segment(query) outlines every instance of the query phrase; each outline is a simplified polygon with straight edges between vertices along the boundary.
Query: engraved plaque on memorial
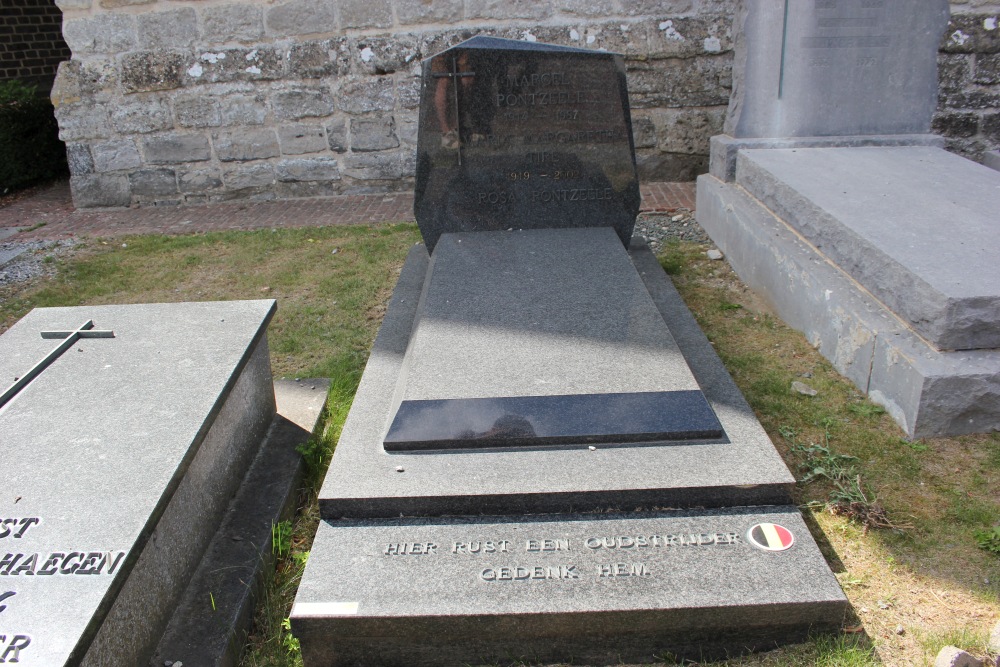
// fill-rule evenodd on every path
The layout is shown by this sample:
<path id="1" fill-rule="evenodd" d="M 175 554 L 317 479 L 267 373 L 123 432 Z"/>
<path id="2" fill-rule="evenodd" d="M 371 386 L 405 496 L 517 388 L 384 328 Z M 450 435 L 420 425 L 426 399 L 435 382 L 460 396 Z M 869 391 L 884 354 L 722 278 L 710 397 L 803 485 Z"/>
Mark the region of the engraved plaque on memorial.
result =
<path id="1" fill-rule="evenodd" d="M 424 62 L 419 130 L 415 214 L 426 245 L 431 252 L 443 232 L 611 226 L 627 247 L 640 203 L 623 58 L 611 53 L 478 36 L 436 55 Z"/>

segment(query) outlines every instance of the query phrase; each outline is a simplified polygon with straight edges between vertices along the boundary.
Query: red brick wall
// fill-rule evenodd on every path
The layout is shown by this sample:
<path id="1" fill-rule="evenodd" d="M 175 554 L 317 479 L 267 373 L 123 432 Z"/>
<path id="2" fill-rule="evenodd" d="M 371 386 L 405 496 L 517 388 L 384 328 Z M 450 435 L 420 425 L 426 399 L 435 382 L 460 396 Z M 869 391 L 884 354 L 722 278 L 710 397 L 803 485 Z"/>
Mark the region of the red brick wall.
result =
<path id="1" fill-rule="evenodd" d="M 63 39 L 61 29 L 62 13 L 52 0 L 0 0 L 0 80 L 19 79 L 30 82 L 51 83 L 59 63 L 70 58 L 70 50 Z"/>

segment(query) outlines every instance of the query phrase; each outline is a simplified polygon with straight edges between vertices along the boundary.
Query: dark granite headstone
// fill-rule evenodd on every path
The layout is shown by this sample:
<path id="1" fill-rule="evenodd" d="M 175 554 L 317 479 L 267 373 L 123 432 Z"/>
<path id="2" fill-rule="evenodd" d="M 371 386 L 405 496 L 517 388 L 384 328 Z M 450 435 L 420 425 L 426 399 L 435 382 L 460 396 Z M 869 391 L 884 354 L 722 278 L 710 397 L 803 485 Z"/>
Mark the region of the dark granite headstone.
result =
<path id="1" fill-rule="evenodd" d="M 440 53 L 424 62 L 419 131 L 415 215 L 428 250 L 432 251 L 442 233 L 462 231 L 611 226 L 627 247 L 640 203 L 623 57 L 611 53 L 478 36 Z"/>

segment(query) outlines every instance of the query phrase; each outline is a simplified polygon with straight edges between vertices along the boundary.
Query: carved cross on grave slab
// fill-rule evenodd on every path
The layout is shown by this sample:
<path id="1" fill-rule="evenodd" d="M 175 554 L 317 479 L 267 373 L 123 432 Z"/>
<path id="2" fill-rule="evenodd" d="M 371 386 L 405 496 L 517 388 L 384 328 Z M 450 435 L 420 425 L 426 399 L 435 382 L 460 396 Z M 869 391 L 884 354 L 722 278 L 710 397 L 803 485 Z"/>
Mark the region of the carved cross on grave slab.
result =
<path id="1" fill-rule="evenodd" d="M 44 339 L 62 339 L 62 342 L 51 351 L 23 375 L 15 378 L 14 383 L 7 388 L 0 396 L 0 408 L 8 402 L 19 392 L 77 341 L 83 338 L 115 338 L 113 330 L 102 330 L 94 329 L 94 320 L 89 320 L 74 330 L 42 331 L 40 336 Z"/>

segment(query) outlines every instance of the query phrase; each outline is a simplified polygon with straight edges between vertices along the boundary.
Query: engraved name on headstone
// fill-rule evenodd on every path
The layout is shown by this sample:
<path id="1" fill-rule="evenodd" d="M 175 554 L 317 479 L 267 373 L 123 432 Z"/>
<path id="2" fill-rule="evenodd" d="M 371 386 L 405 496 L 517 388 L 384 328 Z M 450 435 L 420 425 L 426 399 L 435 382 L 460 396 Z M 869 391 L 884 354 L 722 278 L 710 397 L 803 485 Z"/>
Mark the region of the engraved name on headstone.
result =
<path id="1" fill-rule="evenodd" d="M 440 234 L 448 232 L 563 227 L 612 226 L 627 246 L 640 204 L 623 59 L 611 53 L 478 36 L 442 52 L 424 63 L 419 135 L 415 212 L 425 243 L 432 252 Z"/>

